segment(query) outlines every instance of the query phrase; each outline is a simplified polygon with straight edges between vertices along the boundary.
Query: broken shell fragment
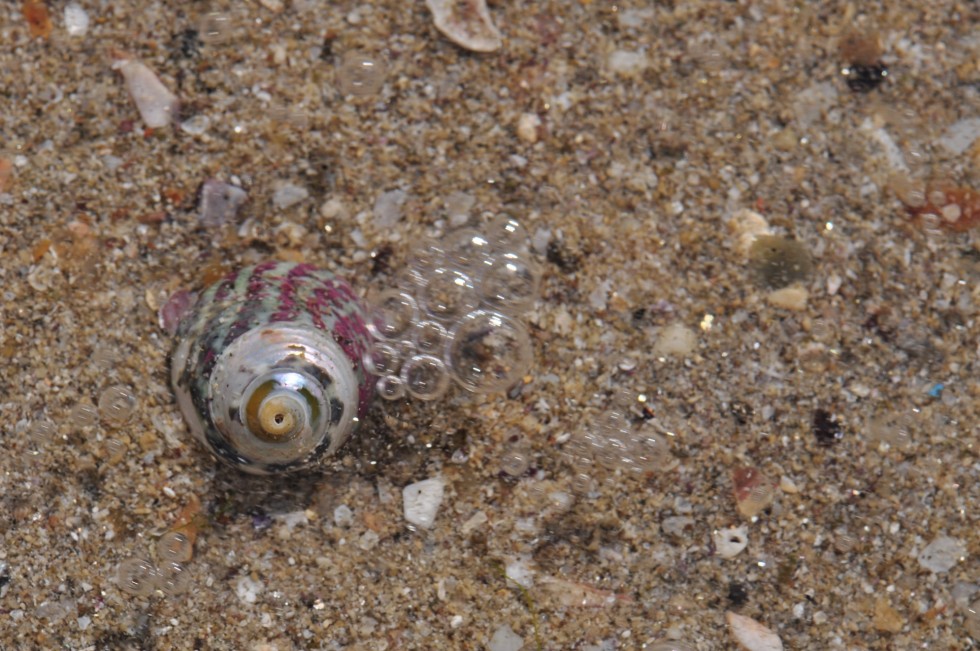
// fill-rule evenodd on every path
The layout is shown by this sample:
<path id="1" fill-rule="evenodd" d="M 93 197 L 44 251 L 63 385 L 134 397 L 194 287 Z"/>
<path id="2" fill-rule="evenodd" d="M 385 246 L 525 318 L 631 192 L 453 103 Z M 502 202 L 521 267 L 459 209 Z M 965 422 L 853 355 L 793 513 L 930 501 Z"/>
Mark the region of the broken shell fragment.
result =
<path id="1" fill-rule="evenodd" d="M 730 611 L 725 614 L 732 635 L 742 648 L 748 651 L 783 651 L 784 647 L 782 642 L 778 635 L 755 620 Z"/>
<path id="2" fill-rule="evenodd" d="M 432 11 L 436 28 L 456 44 L 468 50 L 479 52 L 493 52 L 502 46 L 502 36 L 492 21 L 485 0 L 426 0 L 427 7 Z"/>
<path id="3" fill-rule="evenodd" d="M 137 106 L 141 117 L 147 127 L 156 128 L 167 126 L 171 121 L 176 111 L 178 101 L 176 96 L 163 84 L 152 70 L 126 52 L 114 50 L 112 54 L 114 61 L 112 67 L 123 75 L 129 92 Z"/>

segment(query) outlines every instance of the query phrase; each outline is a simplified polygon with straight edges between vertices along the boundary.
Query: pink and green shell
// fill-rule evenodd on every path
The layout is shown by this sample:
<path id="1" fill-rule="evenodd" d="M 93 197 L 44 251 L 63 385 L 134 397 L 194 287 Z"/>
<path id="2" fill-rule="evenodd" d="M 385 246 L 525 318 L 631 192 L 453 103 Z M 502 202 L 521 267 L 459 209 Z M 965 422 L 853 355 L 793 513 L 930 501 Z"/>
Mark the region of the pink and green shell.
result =
<path id="1" fill-rule="evenodd" d="M 193 435 L 220 459 L 252 474 L 270 474 L 307 469 L 334 453 L 344 444 L 364 417 L 372 398 L 374 380 L 361 365 L 370 342 L 364 309 L 349 285 L 329 272 L 304 264 L 266 262 L 232 274 L 206 289 L 178 327 L 176 347 L 171 358 L 171 380 L 181 410 Z"/>

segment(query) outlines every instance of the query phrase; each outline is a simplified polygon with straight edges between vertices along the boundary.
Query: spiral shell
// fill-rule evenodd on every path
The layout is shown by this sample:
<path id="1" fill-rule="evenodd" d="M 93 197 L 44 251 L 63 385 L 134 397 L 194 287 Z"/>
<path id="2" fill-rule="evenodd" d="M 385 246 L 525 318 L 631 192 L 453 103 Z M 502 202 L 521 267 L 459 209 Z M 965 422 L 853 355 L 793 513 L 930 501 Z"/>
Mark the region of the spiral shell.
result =
<path id="1" fill-rule="evenodd" d="M 171 360 L 171 380 L 180 407 L 193 435 L 218 457 L 244 471 L 256 474 L 270 474 L 308 468 L 341 447 L 363 418 L 371 400 L 374 381 L 364 370 L 361 363 L 369 343 L 365 312 L 349 285 L 326 271 L 304 264 L 266 262 L 234 273 L 208 288 L 181 322 L 177 332 L 177 344 Z"/>

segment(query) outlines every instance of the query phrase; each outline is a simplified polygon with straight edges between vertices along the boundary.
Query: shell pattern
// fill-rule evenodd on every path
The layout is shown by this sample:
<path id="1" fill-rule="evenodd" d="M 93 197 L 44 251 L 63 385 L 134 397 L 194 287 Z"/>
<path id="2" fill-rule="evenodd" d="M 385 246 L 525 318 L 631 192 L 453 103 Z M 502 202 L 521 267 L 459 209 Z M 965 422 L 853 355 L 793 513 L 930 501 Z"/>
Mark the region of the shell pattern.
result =
<path id="1" fill-rule="evenodd" d="M 372 398 L 374 379 L 363 370 L 362 360 L 371 340 L 365 325 L 366 313 L 350 286 L 330 273 L 307 264 L 271 262 L 245 268 L 208 287 L 181 322 L 177 332 L 177 344 L 171 359 L 171 379 L 180 408 L 194 436 L 221 459 L 251 474 L 271 474 L 307 468 L 336 451 L 347 440 L 365 414 Z"/>

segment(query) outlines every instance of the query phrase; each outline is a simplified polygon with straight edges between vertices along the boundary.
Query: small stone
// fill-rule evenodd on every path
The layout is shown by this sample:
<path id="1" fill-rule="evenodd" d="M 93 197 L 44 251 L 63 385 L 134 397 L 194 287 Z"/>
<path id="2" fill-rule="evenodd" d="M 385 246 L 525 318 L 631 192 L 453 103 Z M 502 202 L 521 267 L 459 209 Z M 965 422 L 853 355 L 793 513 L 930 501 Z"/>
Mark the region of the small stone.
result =
<path id="1" fill-rule="evenodd" d="M 773 306 L 778 308 L 796 311 L 802 311 L 807 308 L 808 292 L 805 288 L 798 286 L 790 286 L 770 292 L 767 296 L 767 301 Z"/>
<path id="2" fill-rule="evenodd" d="M 746 526 L 739 526 L 714 531 L 712 535 L 713 542 L 719 556 L 725 559 L 731 559 L 743 551 L 748 546 L 748 539 L 747 534 L 748 530 Z"/>
<path id="3" fill-rule="evenodd" d="M 662 528 L 665 534 L 678 538 L 686 538 L 696 524 L 694 518 L 686 516 L 672 516 L 664 519 L 662 523 Z"/>
<path id="4" fill-rule="evenodd" d="M 248 576 L 241 576 L 236 583 L 236 594 L 240 601 L 247 604 L 254 604 L 257 600 L 260 593 L 264 590 L 265 586 L 261 581 L 255 580 Z"/>
<path id="5" fill-rule="evenodd" d="M 935 573 L 947 572 L 966 556 L 967 548 L 961 540 L 942 535 L 940 535 L 919 553 L 917 560 L 922 567 Z"/>
<path id="6" fill-rule="evenodd" d="M 519 118 L 517 124 L 517 134 L 520 139 L 528 143 L 533 144 L 537 142 L 539 137 L 539 131 L 542 125 L 542 121 L 538 115 L 531 113 L 523 113 Z"/>
<path id="7" fill-rule="evenodd" d="M 441 477 L 435 477 L 405 486 L 403 490 L 403 499 L 404 517 L 411 524 L 424 528 L 432 528 L 435 518 L 444 496 L 445 482 Z"/>
<path id="8" fill-rule="evenodd" d="M 876 630 L 885 632 L 896 633 L 900 632 L 904 625 L 905 620 L 898 611 L 893 608 L 885 597 L 881 597 L 875 602 L 874 615 L 874 626 Z"/>
<path id="9" fill-rule="evenodd" d="M 661 331 L 653 349 L 654 354 L 658 356 L 668 356 L 687 357 L 692 353 L 697 345 L 697 336 L 692 330 L 680 323 L 675 323 L 667 326 Z"/>
<path id="10" fill-rule="evenodd" d="M 433 14 L 434 22 L 437 29 L 453 42 L 469 50 L 479 52 L 492 52 L 502 47 L 502 36 L 492 20 L 485 0 L 426 0 L 426 4 Z"/>
<path id="11" fill-rule="evenodd" d="M 780 479 L 779 486 L 782 491 L 789 494 L 799 494 L 799 489 L 795 482 L 790 478 L 786 476 L 782 476 Z"/>
<path id="12" fill-rule="evenodd" d="M 204 115 L 196 115 L 180 123 L 181 130 L 190 135 L 202 135 L 206 132 L 210 125 L 210 119 Z"/>
<path id="13" fill-rule="evenodd" d="M 733 478 L 734 492 L 739 513 L 748 518 L 754 517 L 767 508 L 773 503 L 775 495 L 774 483 L 763 474 L 759 469 L 750 467 L 740 467 L 733 471 Z"/>
<path id="14" fill-rule="evenodd" d="M 461 526 L 461 531 L 463 535 L 468 535 L 473 531 L 484 524 L 488 521 L 488 516 L 482 511 L 478 511 Z"/>
<path id="15" fill-rule="evenodd" d="M 272 199 L 273 204 L 277 209 L 284 210 L 293 206 L 303 201 L 309 197 L 309 191 L 304 187 L 288 182 L 280 182 L 276 184 L 274 193 Z"/>
<path id="16" fill-rule="evenodd" d="M 963 119 L 951 125 L 944 134 L 937 142 L 953 155 L 960 155 L 967 151 L 980 136 L 980 117 L 973 117 Z"/>
<path id="17" fill-rule="evenodd" d="M 385 229 L 393 227 L 402 217 L 402 207 L 407 200 L 409 195 L 405 191 L 398 189 L 386 192 L 379 195 L 376 200 L 373 209 L 376 227 L 380 229 Z"/>
<path id="18" fill-rule="evenodd" d="M 760 214 L 754 211 L 746 209 L 742 209 L 733 214 L 729 222 L 729 227 L 736 239 L 734 245 L 736 249 L 741 255 L 748 257 L 753 242 L 761 235 L 771 235 L 770 226 L 767 220 Z"/>
<path id="19" fill-rule="evenodd" d="M 502 625 L 496 629 L 489 643 L 489 651 L 520 651 L 524 644 L 523 638 L 515 633 L 509 625 Z"/>
<path id="20" fill-rule="evenodd" d="M 731 634 L 743 649 L 747 651 L 783 651 L 784 647 L 782 642 L 778 635 L 755 620 L 729 611 L 726 616 Z"/>
<path id="21" fill-rule="evenodd" d="M 210 228 L 217 227 L 234 220 L 241 206 L 247 198 L 247 193 L 242 188 L 214 179 L 209 179 L 202 185 L 198 209 L 198 215 L 201 225 Z"/>
<path id="22" fill-rule="evenodd" d="M 530 559 L 525 556 L 512 559 L 507 563 L 505 570 L 506 577 L 515 583 L 525 588 L 532 588 L 534 581 L 534 571 L 530 564 Z"/>
<path id="23" fill-rule="evenodd" d="M 358 540 L 358 546 L 361 550 L 368 551 L 376 547 L 380 539 L 378 534 L 373 531 L 369 530 L 364 532 Z"/>
<path id="24" fill-rule="evenodd" d="M 22 15 L 26 19 L 31 37 L 37 37 L 48 38 L 52 32 L 53 26 L 50 14 L 44 1 L 42 0 L 23 0 L 21 7 Z"/>
<path id="25" fill-rule="evenodd" d="M 610 71 L 625 76 L 634 76 L 639 74 L 648 67 L 649 63 L 647 56 L 644 52 L 640 52 L 621 50 L 617 50 L 610 53 L 607 62 Z"/>
<path id="26" fill-rule="evenodd" d="M 146 126 L 152 128 L 160 128 L 169 125 L 177 108 L 177 97 L 163 84 L 152 70 L 126 52 L 114 50 L 113 55 L 114 60 L 113 67 L 123 75 L 129 92 Z"/>
<path id="27" fill-rule="evenodd" d="M 71 2 L 65 6 L 64 13 L 64 20 L 67 33 L 71 36 L 83 36 L 87 33 L 90 21 L 87 13 L 81 5 L 76 2 Z"/>
<path id="28" fill-rule="evenodd" d="M 347 505 L 343 504 L 334 509 L 333 518 L 335 525 L 342 528 L 348 528 L 352 526 L 354 522 L 354 516 L 352 510 Z"/>

